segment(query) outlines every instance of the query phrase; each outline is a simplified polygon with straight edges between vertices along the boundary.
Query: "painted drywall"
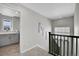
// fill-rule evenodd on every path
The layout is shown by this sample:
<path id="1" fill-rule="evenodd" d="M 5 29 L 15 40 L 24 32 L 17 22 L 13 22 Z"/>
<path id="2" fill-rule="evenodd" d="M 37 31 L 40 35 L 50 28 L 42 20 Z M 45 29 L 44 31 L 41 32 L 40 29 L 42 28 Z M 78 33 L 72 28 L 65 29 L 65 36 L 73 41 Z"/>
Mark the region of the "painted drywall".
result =
<path id="1" fill-rule="evenodd" d="M 6 7 L 7 6 L 10 8 L 20 11 L 20 52 L 23 53 L 27 51 L 29 49 L 36 45 L 38 45 L 42 47 L 46 50 L 48 50 L 48 37 L 47 40 L 41 35 L 43 34 L 38 33 L 38 23 L 41 22 L 43 24 L 45 32 L 47 31 L 48 32 L 52 31 L 51 30 L 51 26 L 50 21 L 46 18 L 32 11 L 31 10 L 24 7 L 20 5 L 20 6 L 16 4 L 9 4 L 7 5 L 6 3 Z M 4 3 L 4 5 L 5 5 L 5 4 Z M 17 7 L 16 8 L 16 6 L 17 6 Z"/>
<path id="2" fill-rule="evenodd" d="M 79 35 L 79 4 L 76 4 L 74 16 L 74 33 L 75 31 L 74 35 Z"/>
<path id="3" fill-rule="evenodd" d="M 42 48 L 47 51 L 49 50 L 49 32 L 51 32 L 51 25 L 50 20 L 47 19 L 47 18 L 40 16 L 39 15 L 38 13 L 37 18 L 38 22 L 35 22 L 38 24 L 40 22 L 42 25 L 43 29 L 43 33 L 39 33 L 41 32 L 37 33 L 38 35 L 37 40 L 38 38 L 37 44 Z M 38 31 L 38 26 L 37 27 L 36 31 L 37 29 Z"/>
<path id="4" fill-rule="evenodd" d="M 0 32 L 2 29 L 2 15 L 0 13 Z"/>
<path id="5" fill-rule="evenodd" d="M 47 40 L 41 35 L 43 34 L 38 33 L 38 24 L 39 22 L 42 23 L 43 26 L 45 31 L 50 32 L 51 30 L 51 28 L 50 21 L 46 18 L 28 9 L 24 9 L 26 10 L 22 12 L 24 13 L 21 13 L 21 26 L 20 24 L 21 28 L 21 31 L 20 29 L 21 33 L 21 47 L 24 47 L 20 49 L 22 50 L 20 51 L 23 51 L 29 49 L 30 47 L 34 47 L 33 46 L 38 44 L 39 45 L 45 49 L 46 50 L 48 50 L 48 38 Z M 23 44 L 24 44 L 24 45 L 23 46 Z"/>
<path id="6" fill-rule="evenodd" d="M 56 20 L 51 20 L 52 32 L 53 34 L 54 32 L 54 28 L 57 27 L 70 27 L 70 34 L 73 35 L 74 33 L 74 17 L 72 16 L 70 17 L 63 18 Z"/>
<path id="7" fill-rule="evenodd" d="M 18 31 L 19 33 L 20 29 L 20 17 L 12 17 L 12 21 L 13 27 L 13 31 Z"/>
<path id="8" fill-rule="evenodd" d="M 50 21 L 46 18 L 30 10 L 26 8 L 22 11 L 24 13 L 21 13 L 21 26 L 20 24 L 21 28 L 21 31 L 20 29 L 21 33 L 21 39 L 20 37 L 21 41 L 20 39 L 21 43 L 20 45 L 21 45 L 20 49 L 21 47 L 21 52 L 24 52 L 22 51 L 27 50 L 35 45 L 37 45 L 37 44 L 44 48 L 46 50 L 48 50 L 48 38 L 47 40 L 43 38 L 45 37 L 42 36 L 42 34 L 38 33 L 38 24 L 39 22 L 42 23 L 43 27 L 44 26 L 45 31 L 50 32 L 51 30 L 51 28 Z"/>

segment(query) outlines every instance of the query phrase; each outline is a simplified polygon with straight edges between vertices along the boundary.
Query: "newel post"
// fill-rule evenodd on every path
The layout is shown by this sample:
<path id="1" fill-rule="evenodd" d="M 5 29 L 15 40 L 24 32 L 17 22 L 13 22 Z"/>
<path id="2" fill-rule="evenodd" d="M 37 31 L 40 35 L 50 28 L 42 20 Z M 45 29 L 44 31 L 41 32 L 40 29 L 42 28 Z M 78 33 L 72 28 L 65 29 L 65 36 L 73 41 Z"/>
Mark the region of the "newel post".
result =
<path id="1" fill-rule="evenodd" d="M 51 53 L 51 36 L 50 38 L 51 32 L 49 32 L 49 53 Z"/>

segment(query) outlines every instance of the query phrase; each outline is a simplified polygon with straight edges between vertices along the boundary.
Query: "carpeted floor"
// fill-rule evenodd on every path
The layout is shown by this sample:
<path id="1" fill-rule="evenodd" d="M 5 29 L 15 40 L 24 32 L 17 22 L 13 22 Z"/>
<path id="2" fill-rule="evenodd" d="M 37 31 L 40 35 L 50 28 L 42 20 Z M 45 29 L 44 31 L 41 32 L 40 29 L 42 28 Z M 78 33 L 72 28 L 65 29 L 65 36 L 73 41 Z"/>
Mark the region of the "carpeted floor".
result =
<path id="1" fill-rule="evenodd" d="M 36 47 L 32 49 L 31 50 L 24 53 L 23 52 L 23 56 L 53 56 L 51 55 L 46 51 L 38 47 Z"/>
<path id="2" fill-rule="evenodd" d="M 3 46 L 5 47 L 0 47 L 0 56 L 16 56 L 20 54 L 19 51 L 20 51 L 19 48 L 19 44 L 13 44 L 15 45 Z"/>
<path id="3" fill-rule="evenodd" d="M 32 49 L 31 50 L 26 52 L 22 54 L 20 54 L 19 50 L 20 52 L 19 48 L 19 44 L 13 44 L 15 45 L 11 45 L 3 47 L 0 48 L 0 56 L 53 56 L 51 55 L 46 51 L 38 47 L 36 47 Z"/>

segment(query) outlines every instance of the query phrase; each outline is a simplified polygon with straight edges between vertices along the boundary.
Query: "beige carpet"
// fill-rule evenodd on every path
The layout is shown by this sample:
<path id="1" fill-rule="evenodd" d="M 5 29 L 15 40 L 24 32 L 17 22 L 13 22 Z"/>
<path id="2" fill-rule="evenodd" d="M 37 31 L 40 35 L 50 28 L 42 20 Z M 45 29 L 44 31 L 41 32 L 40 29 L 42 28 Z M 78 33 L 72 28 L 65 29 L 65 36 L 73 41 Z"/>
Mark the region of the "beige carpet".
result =
<path id="1" fill-rule="evenodd" d="M 51 55 L 46 51 L 38 47 L 36 47 L 32 49 L 31 50 L 24 53 L 23 52 L 23 56 L 53 56 Z"/>
<path id="2" fill-rule="evenodd" d="M 5 47 L 0 47 L 0 56 L 15 56 L 20 55 L 19 50 L 19 44 L 13 44 L 15 45 L 3 46 Z"/>
<path id="3" fill-rule="evenodd" d="M 11 45 L 3 47 L 0 48 L 0 56 L 53 56 L 51 55 L 46 51 L 38 47 L 36 47 L 32 49 L 31 50 L 26 52 L 22 54 L 19 53 L 20 49 L 19 51 L 19 44 L 13 44 L 15 45 Z"/>

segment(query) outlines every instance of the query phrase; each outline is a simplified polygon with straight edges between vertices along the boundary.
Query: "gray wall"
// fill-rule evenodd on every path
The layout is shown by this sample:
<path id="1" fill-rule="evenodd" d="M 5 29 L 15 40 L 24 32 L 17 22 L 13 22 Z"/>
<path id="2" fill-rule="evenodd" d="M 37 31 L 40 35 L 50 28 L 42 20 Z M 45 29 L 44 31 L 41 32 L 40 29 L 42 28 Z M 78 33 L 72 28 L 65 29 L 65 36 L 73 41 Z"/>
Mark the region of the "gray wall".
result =
<path id="1" fill-rule="evenodd" d="M 74 35 L 75 35 L 79 36 L 79 4 L 78 2 L 75 6 L 75 10 L 74 17 Z M 75 52 L 76 48 L 75 50 L 76 46 L 75 47 L 76 43 L 76 40 L 74 40 L 74 49 L 74 53 L 77 53 Z M 79 46 L 78 48 L 78 57 L 79 55 Z M 78 47 L 79 45 L 79 38 L 78 40 Z"/>
<path id="2" fill-rule="evenodd" d="M 51 20 L 52 29 L 52 33 L 54 33 L 54 28 L 57 27 L 70 27 L 70 34 L 73 35 L 74 33 L 74 17 L 72 16 L 70 17 L 63 18 L 56 20 Z"/>
<path id="3" fill-rule="evenodd" d="M 0 13 L 0 32 L 2 29 L 2 15 Z"/>
<path id="4" fill-rule="evenodd" d="M 13 22 L 13 31 L 20 31 L 20 17 L 14 17 L 12 18 Z"/>
<path id="5" fill-rule="evenodd" d="M 79 36 L 79 4 L 78 2 L 75 6 L 75 10 L 74 17 L 74 35 L 75 35 Z"/>

